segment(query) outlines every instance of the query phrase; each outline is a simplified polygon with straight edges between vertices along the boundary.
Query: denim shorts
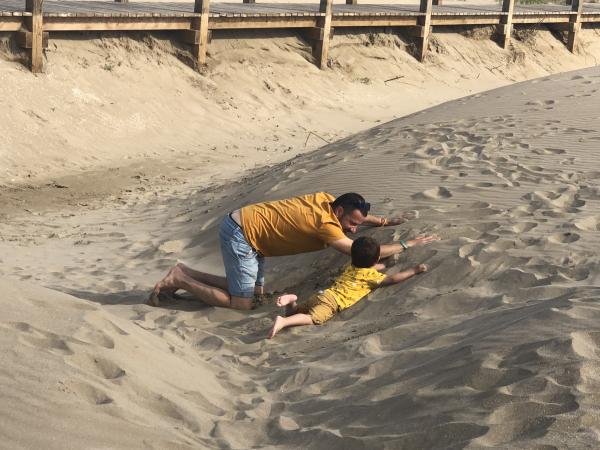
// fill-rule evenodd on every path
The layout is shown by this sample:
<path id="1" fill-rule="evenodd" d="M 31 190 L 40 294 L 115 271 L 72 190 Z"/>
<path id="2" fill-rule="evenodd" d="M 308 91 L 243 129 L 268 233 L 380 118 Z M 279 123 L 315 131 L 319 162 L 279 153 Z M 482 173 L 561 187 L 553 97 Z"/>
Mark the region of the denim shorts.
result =
<path id="1" fill-rule="evenodd" d="M 254 298 L 254 292 L 255 286 L 264 286 L 264 257 L 257 252 L 246 240 L 242 228 L 227 214 L 221 224 L 219 235 L 222 255 L 225 268 L 229 294 L 233 296 L 247 298 Z"/>

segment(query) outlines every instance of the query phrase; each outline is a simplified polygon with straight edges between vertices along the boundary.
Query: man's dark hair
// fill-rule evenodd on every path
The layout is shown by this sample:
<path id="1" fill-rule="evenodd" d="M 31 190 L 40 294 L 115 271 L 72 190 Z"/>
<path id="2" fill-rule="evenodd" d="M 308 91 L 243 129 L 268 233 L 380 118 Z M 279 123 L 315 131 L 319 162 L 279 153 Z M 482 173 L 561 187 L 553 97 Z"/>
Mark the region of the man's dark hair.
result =
<path id="1" fill-rule="evenodd" d="M 368 237 L 360 237 L 353 241 L 351 249 L 352 265 L 359 268 L 368 268 L 376 264 L 380 256 L 380 245 L 375 239 Z"/>
<path id="2" fill-rule="evenodd" d="M 346 193 L 334 199 L 336 200 L 331 204 L 333 209 L 334 209 L 340 206 L 344 209 L 344 214 L 351 214 L 353 211 L 358 209 L 365 218 L 368 214 L 370 209 L 370 203 L 366 202 L 364 198 L 360 194 L 354 193 Z"/>

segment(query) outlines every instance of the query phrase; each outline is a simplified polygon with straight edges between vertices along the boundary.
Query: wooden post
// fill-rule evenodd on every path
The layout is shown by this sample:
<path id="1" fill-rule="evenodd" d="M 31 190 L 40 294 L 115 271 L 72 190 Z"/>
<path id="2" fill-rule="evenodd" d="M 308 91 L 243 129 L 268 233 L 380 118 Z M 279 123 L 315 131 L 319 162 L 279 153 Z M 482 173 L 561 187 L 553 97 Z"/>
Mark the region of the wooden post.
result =
<path id="1" fill-rule="evenodd" d="M 32 16 L 27 18 L 27 23 L 31 36 L 30 66 L 33 73 L 37 74 L 43 72 L 43 19 L 42 14 L 43 4 L 43 0 L 26 0 L 26 11 L 32 13 Z"/>
<path id="2" fill-rule="evenodd" d="M 502 11 L 505 15 L 501 16 L 500 23 L 497 30 L 498 43 L 503 49 L 507 49 L 509 45 L 512 31 L 512 24 L 514 9 L 514 0 L 503 0 Z"/>
<path id="3" fill-rule="evenodd" d="M 571 14 L 569 21 L 568 38 L 567 47 L 570 52 L 575 52 L 577 45 L 577 36 L 581 28 L 581 18 L 583 6 L 583 0 L 572 0 L 571 11 L 577 14 Z"/>
<path id="4" fill-rule="evenodd" d="M 331 35 L 332 5 L 333 0 L 320 0 L 320 6 L 319 11 L 326 14 L 324 17 L 319 17 L 318 26 L 322 31 L 319 38 L 316 43 L 315 56 L 317 60 L 317 65 L 321 70 L 327 67 L 329 47 Z"/>
<path id="5" fill-rule="evenodd" d="M 255 3 L 255 0 L 243 0 L 243 3 Z"/>
<path id="6" fill-rule="evenodd" d="M 435 6 L 441 6 L 442 4 L 442 0 L 432 0 L 432 4 Z"/>
<path id="7" fill-rule="evenodd" d="M 426 56 L 431 32 L 432 0 L 421 0 L 420 5 L 420 12 L 426 14 L 423 16 L 419 16 L 418 20 L 417 35 L 418 46 L 417 51 L 418 52 L 417 57 L 420 62 L 423 62 Z"/>
<path id="8" fill-rule="evenodd" d="M 193 50 L 193 55 L 196 60 L 198 69 L 199 69 L 206 64 L 206 56 L 208 41 L 209 0 L 195 0 L 194 12 L 200 14 L 200 18 L 194 18 L 192 22 L 192 28 L 196 33 L 196 38 L 194 39 Z"/>

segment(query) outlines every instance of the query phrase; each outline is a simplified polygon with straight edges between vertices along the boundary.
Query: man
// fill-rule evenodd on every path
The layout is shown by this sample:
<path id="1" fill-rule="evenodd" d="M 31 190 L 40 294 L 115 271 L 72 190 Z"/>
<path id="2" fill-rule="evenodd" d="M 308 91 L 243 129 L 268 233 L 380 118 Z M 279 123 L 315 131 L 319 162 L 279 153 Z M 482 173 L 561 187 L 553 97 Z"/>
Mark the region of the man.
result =
<path id="1" fill-rule="evenodd" d="M 404 222 L 403 218 L 386 219 L 369 215 L 370 205 L 357 193 L 346 193 L 336 199 L 330 193 L 318 192 L 288 199 L 248 205 L 229 214 L 224 219 L 220 228 L 220 240 L 226 278 L 197 271 L 178 263 L 155 287 L 148 301 L 149 305 L 158 306 L 160 293 L 173 293 L 180 289 L 186 290 L 196 298 L 210 305 L 245 310 L 252 309 L 255 294 L 262 294 L 264 287 L 264 257 L 291 255 L 325 249 L 329 246 L 350 256 L 353 240 L 345 236 L 345 232 L 356 233 L 359 225 L 380 226 L 397 225 Z M 402 252 L 410 247 L 438 240 L 436 236 L 426 236 L 394 244 L 381 245 L 380 251 L 382 259 Z"/>

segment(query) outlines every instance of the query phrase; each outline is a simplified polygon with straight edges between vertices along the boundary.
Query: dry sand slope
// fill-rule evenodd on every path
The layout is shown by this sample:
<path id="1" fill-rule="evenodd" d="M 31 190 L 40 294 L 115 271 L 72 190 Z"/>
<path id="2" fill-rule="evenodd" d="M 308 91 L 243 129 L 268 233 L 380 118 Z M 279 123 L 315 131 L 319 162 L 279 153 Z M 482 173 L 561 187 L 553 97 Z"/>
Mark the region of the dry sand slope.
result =
<path id="1" fill-rule="evenodd" d="M 527 82 L 462 99 L 365 131 L 307 155 L 256 173 L 228 186 L 173 192 L 172 197 L 141 197 L 114 209 L 102 208 L 75 216 L 62 212 L 30 216 L 0 225 L 1 318 L 0 323 L 2 398 L 0 405 L 0 446 L 7 448 L 97 448 L 337 448 L 341 449 L 508 448 L 593 448 L 599 445 L 599 321 L 600 141 L 598 93 L 600 70 L 595 68 Z M 397 228 L 366 231 L 384 241 L 437 232 L 444 241 L 412 250 L 391 264 L 391 271 L 419 262 L 428 262 L 432 271 L 401 285 L 381 290 L 321 328 L 285 330 L 272 341 L 263 340 L 276 309 L 270 304 L 250 314 L 202 307 L 188 300 L 154 309 L 141 304 L 152 284 L 179 258 L 201 268 L 221 272 L 215 230 L 222 215 L 240 204 L 323 189 L 336 193 L 356 189 L 374 202 L 376 214 L 416 208 L 420 219 Z M 271 289 L 295 291 L 304 296 L 328 283 L 346 260 L 329 250 L 318 254 L 268 260 L 267 280 Z M 41 284 L 63 293 L 36 287 Z"/>

